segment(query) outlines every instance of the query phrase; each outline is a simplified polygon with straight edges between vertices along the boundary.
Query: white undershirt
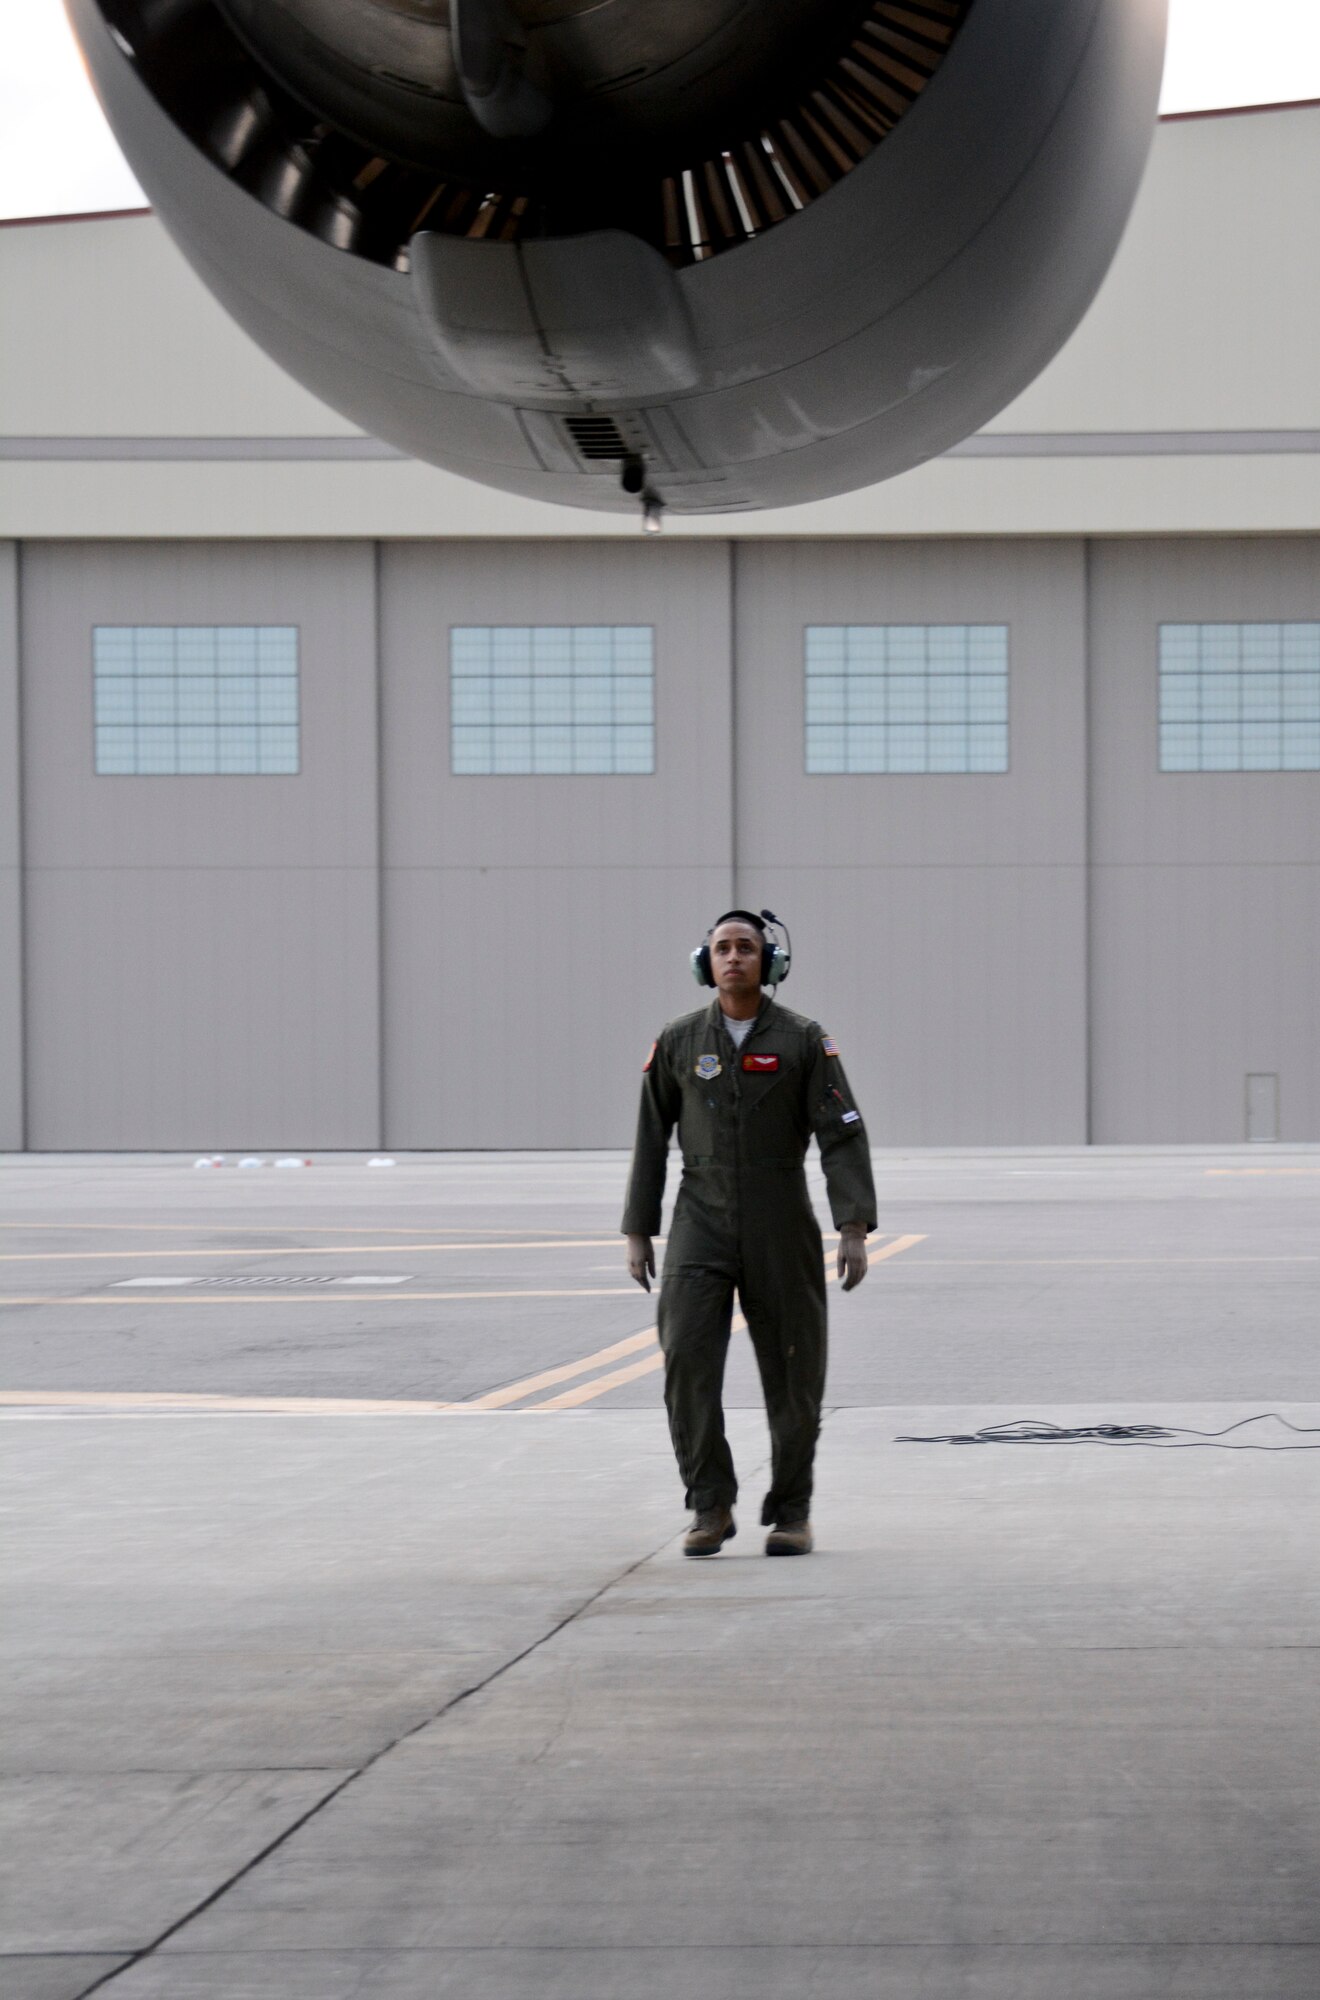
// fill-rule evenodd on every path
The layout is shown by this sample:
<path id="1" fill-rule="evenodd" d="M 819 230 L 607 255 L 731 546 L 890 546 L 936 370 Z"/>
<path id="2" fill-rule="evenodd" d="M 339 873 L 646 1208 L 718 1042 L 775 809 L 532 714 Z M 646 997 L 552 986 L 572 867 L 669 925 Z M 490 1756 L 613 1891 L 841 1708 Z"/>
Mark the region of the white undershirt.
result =
<path id="1" fill-rule="evenodd" d="M 745 1019 L 735 1019 L 726 1014 L 723 1017 L 723 1023 L 734 1044 L 739 1050 L 756 1024 L 757 1017 L 753 1016 Z"/>

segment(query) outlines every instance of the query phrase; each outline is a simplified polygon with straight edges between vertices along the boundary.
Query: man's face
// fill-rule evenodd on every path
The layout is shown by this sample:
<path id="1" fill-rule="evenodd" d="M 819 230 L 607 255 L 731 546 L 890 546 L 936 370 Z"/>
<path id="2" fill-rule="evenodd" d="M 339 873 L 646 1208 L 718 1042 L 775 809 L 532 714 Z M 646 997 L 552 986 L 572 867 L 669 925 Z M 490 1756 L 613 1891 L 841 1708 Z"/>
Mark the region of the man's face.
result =
<path id="1" fill-rule="evenodd" d="M 710 944 L 711 967 L 717 991 L 742 997 L 761 988 L 762 937 L 753 927 L 741 922 L 734 921 L 722 924 L 713 933 Z"/>

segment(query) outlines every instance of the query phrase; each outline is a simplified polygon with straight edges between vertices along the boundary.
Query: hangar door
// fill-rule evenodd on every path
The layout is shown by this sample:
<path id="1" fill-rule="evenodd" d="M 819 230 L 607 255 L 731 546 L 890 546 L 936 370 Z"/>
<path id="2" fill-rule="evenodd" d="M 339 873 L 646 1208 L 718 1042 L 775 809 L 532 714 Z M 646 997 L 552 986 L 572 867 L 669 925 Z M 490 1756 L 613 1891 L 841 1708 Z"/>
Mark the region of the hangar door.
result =
<path id="1" fill-rule="evenodd" d="M 738 901 L 770 906 L 791 920 L 797 956 L 786 1002 L 822 1019 L 841 1044 L 878 1146 L 1079 1143 L 1085 1138 L 1086 955 L 1085 944 L 1085 558 L 1080 542 L 806 542 L 750 544 L 737 549 Z"/>
<path id="2" fill-rule="evenodd" d="M 23 551 L 24 886 L 29 1147 L 41 1150 L 367 1147 L 379 1143 L 377 964 L 377 835 L 373 558 L 369 546 L 260 545 L 36 545 Z"/>
<path id="3" fill-rule="evenodd" d="M 394 544 L 381 550 L 385 1143 L 394 1148 L 574 1148 L 630 1144 L 641 1061 L 664 1019 L 696 1004 L 686 956 L 731 890 L 732 766 L 728 546 L 635 538 L 563 544 Z"/>
<path id="4" fill-rule="evenodd" d="M 1097 543 L 1092 561 L 1092 1015 L 1093 1137 L 1098 1143 L 1199 1143 L 1320 1138 L 1320 638 L 1320 563 L 1314 538 L 1272 539 Z"/>

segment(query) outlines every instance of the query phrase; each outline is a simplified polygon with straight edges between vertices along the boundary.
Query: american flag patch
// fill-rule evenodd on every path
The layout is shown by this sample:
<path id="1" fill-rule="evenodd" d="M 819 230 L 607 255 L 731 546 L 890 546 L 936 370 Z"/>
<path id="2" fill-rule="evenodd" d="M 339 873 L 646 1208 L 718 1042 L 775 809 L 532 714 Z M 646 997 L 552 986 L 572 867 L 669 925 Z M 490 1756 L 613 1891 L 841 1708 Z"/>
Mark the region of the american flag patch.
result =
<path id="1" fill-rule="evenodd" d="M 654 1040 L 643 1066 L 643 1073 L 646 1073 L 651 1068 L 658 1046 L 658 1042 Z"/>
<path id="2" fill-rule="evenodd" d="M 835 1041 L 831 1036 L 825 1035 L 822 1040 L 822 1045 L 825 1055 L 838 1058 L 840 1051 Z"/>

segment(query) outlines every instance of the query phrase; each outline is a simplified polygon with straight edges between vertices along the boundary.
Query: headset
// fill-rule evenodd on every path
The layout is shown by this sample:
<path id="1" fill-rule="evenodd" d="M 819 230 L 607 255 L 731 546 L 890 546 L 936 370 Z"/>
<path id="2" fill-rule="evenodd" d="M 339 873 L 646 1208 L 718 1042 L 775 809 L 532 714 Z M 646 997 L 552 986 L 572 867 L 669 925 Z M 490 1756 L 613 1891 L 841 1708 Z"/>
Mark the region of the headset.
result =
<path id="1" fill-rule="evenodd" d="M 702 944 L 690 954 L 690 960 L 694 978 L 699 985 L 712 988 L 716 985 L 711 966 L 710 941 L 714 931 L 727 921 L 737 920 L 748 924 L 762 934 L 761 986 L 776 989 L 786 978 L 791 968 L 792 956 L 791 938 L 785 925 L 769 909 L 763 909 L 759 915 L 744 909 L 736 909 L 725 913 L 707 932 Z M 767 925 L 783 933 L 784 943 L 768 934 Z"/>

